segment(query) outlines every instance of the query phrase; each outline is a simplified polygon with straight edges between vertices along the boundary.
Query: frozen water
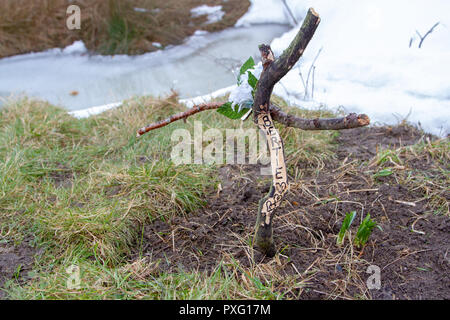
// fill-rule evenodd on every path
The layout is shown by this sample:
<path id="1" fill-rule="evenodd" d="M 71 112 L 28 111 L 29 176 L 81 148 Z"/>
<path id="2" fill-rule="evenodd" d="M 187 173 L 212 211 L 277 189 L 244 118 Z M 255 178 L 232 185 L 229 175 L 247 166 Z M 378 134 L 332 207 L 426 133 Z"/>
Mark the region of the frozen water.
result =
<path id="1" fill-rule="evenodd" d="M 57 49 L 0 59 L 0 96 L 6 97 L 24 94 L 46 100 L 72 110 L 76 110 L 109 104 L 129 98 L 135 95 L 167 95 L 173 89 L 179 92 L 182 98 L 189 98 L 209 93 L 236 83 L 236 75 L 232 72 L 252 55 L 257 60 L 259 55 L 258 44 L 268 43 L 288 30 L 287 26 L 272 24 L 247 27 L 233 28 L 217 33 L 197 32 L 182 45 L 170 47 L 159 51 L 137 56 L 92 56 L 87 54 L 83 42 L 77 42 L 64 49 Z"/>
<path id="2" fill-rule="evenodd" d="M 203 15 L 207 15 L 207 20 L 206 24 L 211 24 L 217 22 L 221 20 L 225 14 L 225 13 L 226 12 L 222 11 L 222 6 L 213 6 L 204 5 L 191 9 L 191 13 L 193 17 L 198 17 Z"/>
<path id="3" fill-rule="evenodd" d="M 449 133 L 450 102 L 450 0 L 384 0 L 372 1 L 286 0 L 297 21 L 301 23 L 309 7 L 314 7 L 321 17 L 321 23 L 301 60 L 274 89 L 274 93 L 282 96 L 292 104 L 312 108 L 324 104 L 332 109 L 343 107 L 348 111 L 367 113 L 374 122 L 394 124 L 405 118 L 414 123 L 420 123 L 425 130 L 441 136 Z M 174 88 L 189 102 L 203 101 L 219 92 L 230 92 L 239 99 L 249 94 L 249 88 L 228 87 L 236 83 L 236 76 L 231 72 L 251 55 L 259 61 L 258 44 L 272 41 L 271 46 L 277 56 L 288 46 L 300 26 L 288 29 L 280 25 L 266 25 L 271 23 L 288 25 L 293 22 L 281 0 L 251 0 L 251 9 L 237 22 L 236 27 L 213 35 L 199 30 L 183 45 L 136 57 L 120 56 L 110 57 L 88 56 L 83 45 L 78 42 L 64 50 L 55 49 L 42 53 L 14 57 L 0 60 L 0 96 L 22 93 L 42 98 L 71 109 L 82 109 L 95 105 L 101 105 L 143 94 L 164 95 Z M 437 26 L 418 49 L 420 32 L 422 36 L 439 21 Z M 71 96 L 71 91 L 78 91 L 79 95 Z"/>

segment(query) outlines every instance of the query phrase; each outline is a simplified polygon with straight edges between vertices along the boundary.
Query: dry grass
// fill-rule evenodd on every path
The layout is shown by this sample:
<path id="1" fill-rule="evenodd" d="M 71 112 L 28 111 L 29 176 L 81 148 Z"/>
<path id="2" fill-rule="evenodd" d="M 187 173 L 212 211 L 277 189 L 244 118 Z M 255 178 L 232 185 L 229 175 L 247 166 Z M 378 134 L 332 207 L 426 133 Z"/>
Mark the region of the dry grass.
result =
<path id="1" fill-rule="evenodd" d="M 104 259 L 117 259 L 135 237 L 136 223 L 168 214 L 182 214 L 201 206 L 204 200 L 199 197 L 214 180 L 209 177 L 210 170 L 206 167 L 180 166 L 176 167 L 164 158 L 164 152 L 170 152 L 170 136 L 163 132 L 168 138 L 159 139 L 158 143 L 152 144 L 153 139 L 137 142 L 134 137 L 137 114 L 143 119 L 155 119 L 181 107 L 170 100 L 147 99 L 146 104 L 135 104 L 128 109 L 124 108 L 99 116 L 77 121 L 65 111 L 42 102 L 24 100 L 10 103 L 0 112 L 0 200 L 2 228 L 1 235 L 8 235 L 10 239 L 21 240 L 23 228 L 33 226 L 42 238 L 51 237 L 56 250 L 74 248 L 83 244 L 87 247 L 95 247 L 98 255 Z M 14 222 L 20 220 L 19 226 Z M 145 160 L 140 159 L 145 155 Z"/>
<path id="2" fill-rule="evenodd" d="M 81 30 L 75 30 L 71 31 L 66 28 L 66 9 L 73 1 L 65 0 L 1 0 L 0 5 L 0 58 L 30 52 L 35 52 L 57 47 L 61 48 L 71 44 L 76 40 L 82 40 L 89 50 L 103 54 L 138 54 L 159 49 L 151 44 L 157 41 L 164 46 L 178 44 L 186 37 L 192 34 L 198 29 L 209 31 L 218 31 L 231 26 L 248 10 L 249 1 L 231 0 L 224 2 L 217 0 L 133 0 L 129 1 L 119 0 L 80 0 L 75 3 L 81 7 Z M 214 5 L 221 4 L 226 14 L 221 21 L 211 24 L 206 24 L 206 15 L 195 18 L 191 17 L 190 9 L 203 4 Z M 148 12 L 138 12 L 133 8 L 143 8 Z"/>
<path id="3" fill-rule="evenodd" d="M 210 272 L 193 270 L 168 273 L 161 266 L 167 261 L 136 253 L 145 241 L 144 227 L 156 220 L 185 217 L 200 218 L 205 202 L 214 202 L 220 169 L 214 166 L 174 166 L 170 164 L 171 132 L 182 127 L 193 133 L 194 121 L 201 121 L 220 130 L 255 127 L 252 122 L 232 121 L 215 112 L 204 112 L 151 133 L 139 139 L 135 138 L 136 129 L 185 109 L 174 96 L 163 99 L 145 97 L 129 100 L 124 106 L 87 119 L 76 120 L 63 110 L 42 102 L 23 100 L 9 103 L 0 113 L 0 236 L 9 243 L 20 243 L 24 236 L 32 234 L 43 253 L 37 260 L 32 280 L 23 285 L 12 280 L 7 287 L 9 298 L 36 299 L 293 299 L 301 298 L 352 299 L 371 299 L 372 295 L 365 283 L 367 266 L 374 263 L 372 253 L 384 239 L 382 232 L 377 229 L 364 249 L 356 250 L 346 238 L 343 246 L 336 246 L 336 237 L 346 212 L 357 210 L 363 215 L 370 212 L 378 224 L 388 227 L 398 214 L 398 200 L 407 208 L 417 209 L 407 222 L 400 225 L 415 235 L 425 228 L 420 223 L 432 216 L 449 216 L 448 190 L 449 180 L 449 139 L 431 141 L 424 138 L 413 146 L 378 150 L 376 156 L 367 161 L 338 159 L 334 151 L 333 132 L 304 132 L 280 127 L 285 143 L 292 178 L 291 188 L 274 222 L 280 253 L 273 259 L 259 259 L 251 244 L 253 225 L 246 225 L 242 233 L 238 223 L 230 238 L 216 243 L 221 249 Z M 77 264 L 82 271 L 81 290 L 68 290 L 66 267 Z M 306 117 L 331 116 L 326 110 L 312 111 L 290 108 L 282 101 L 276 101 L 287 111 Z M 243 172 L 232 179 L 236 194 L 250 181 L 255 171 Z M 381 194 L 385 182 L 401 186 L 407 190 L 391 199 L 391 189 Z M 421 251 L 416 248 L 405 255 L 399 254 L 387 266 Z M 262 191 L 267 181 L 253 177 L 257 189 Z M 255 212 L 257 205 L 256 201 L 247 204 L 250 216 Z M 244 256 L 236 256 L 226 248 L 239 249 Z M 172 253 L 173 243 L 171 237 L 167 249 Z M 177 233 L 177 245 L 181 246 L 181 235 Z M 174 226 L 179 231 L 184 225 L 180 223 Z M 211 221 L 211 228 L 216 227 L 217 220 Z M 194 252 L 201 260 L 203 252 Z"/>
<path id="4" fill-rule="evenodd" d="M 179 121 L 139 139 L 135 137 L 136 130 L 146 124 L 160 120 L 185 109 L 174 96 L 163 99 L 145 97 L 129 100 L 124 106 L 87 119 L 77 120 L 70 116 L 66 111 L 43 102 L 27 100 L 11 101 L 0 111 L 0 235 L 9 243 L 20 242 L 26 234 L 32 233 L 45 252 L 34 269 L 39 275 L 24 287 L 14 284 L 10 297 L 33 298 L 99 298 L 103 297 L 146 298 L 195 298 L 199 299 L 246 298 L 280 299 L 286 296 L 280 290 L 285 287 L 300 288 L 303 280 L 296 276 L 284 277 L 277 261 L 264 264 L 253 263 L 250 269 L 242 267 L 228 255 L 212 274 L 200 273 L 154 274 L 154 265 L 144 263 L 141 259 L 132 263 L 123 261 L 141 239 L 141 226 L 155 219 L 168 219 L 172 216 L 187 215 L 198 210 L 206 201 L 205 194 L 215 188 L 218 174 L 214 166 L 175 166 L 169 161 L 172 142 L 170 133 L 177 128 L 186 128 L 193 134 L 194 121 L 212 124 L 220 130 L 242 127 L 241 122 L 230 120 L 213 111 L 202 113 L 188 119 L 187 123 Z M 324 153 L 330 152 L 326 144 L 331 134 L 318 135 L 298 132 L 286 144 L 286 150 L 293 154 L 299 139 L 305 138 L 304 146 L 324 144 Z M 83 293 L 70 291 L 65 284 L 67 277 L 65 270 L 70 264 L 78 264 L 83 271 Z M 309 151 L 295 156 L 315 168 L 316 162 Z M 312 117 L 317 113 L 293 109 L 292 112 L 304 113 Z M 243 128 L 254 128 L 254 123 L 247 121 Z M 246 244 L 249 255 L 253 250 Z M 143 284 L 141 276 L 147 280 Z"/>
<path id="5" fill-rule="evenodd" d="M 416 199 L 405 201 L 411 205 L 415 205 L 420 203 L 424 203 L 429 213 L 450 215 L 449 193 L 450 177 L 450 144 L 448 138 L 431 141 L 428 137 L 424 137 L 416 145 L 403 147 L 393 150 L 389 150 L 380 151 L 378 155 L 372 162 L 372 167 L 377 166 L 374 176 L 382 172 L 392 177 L 398 184 L 406 186 L 412 192 L 417 192 L 421 197 Z M 431 166 L 426 170 L 422 169 L 425 166 Z"/>

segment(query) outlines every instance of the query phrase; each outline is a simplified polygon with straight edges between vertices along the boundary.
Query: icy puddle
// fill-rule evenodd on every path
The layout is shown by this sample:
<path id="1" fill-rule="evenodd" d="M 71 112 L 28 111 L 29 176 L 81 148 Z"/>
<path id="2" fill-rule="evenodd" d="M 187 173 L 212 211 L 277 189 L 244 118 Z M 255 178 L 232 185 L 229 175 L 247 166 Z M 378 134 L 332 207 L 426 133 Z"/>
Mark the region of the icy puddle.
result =
<path id="1" fill-rule="evenodd" d="M 288 26 L 273 24 L 241 28 L 232 28 L 216 33 L 206 33 L 198 32 L 181 45 L 138 56 L 92 56 L 87 53 L 82 43 L 77 43 L 65 49 L 54 49 L 44 52 L 16 56 L 0 60 L 0 97 L 20 96 L 22 94 L 32 97 L 36 97 L 64 107 L 70 110 L 79 110 L 123 100 L 136 95 L 166 95 L 173 89 L 179 92 L 182 98 L 189 98 L 205 94 L 236 83 L 236 77 L 233 72 L 251 55 L 257 59 L 259 55 L 258 44 L 271 43 L 273 39 L 289 30 Z"/>

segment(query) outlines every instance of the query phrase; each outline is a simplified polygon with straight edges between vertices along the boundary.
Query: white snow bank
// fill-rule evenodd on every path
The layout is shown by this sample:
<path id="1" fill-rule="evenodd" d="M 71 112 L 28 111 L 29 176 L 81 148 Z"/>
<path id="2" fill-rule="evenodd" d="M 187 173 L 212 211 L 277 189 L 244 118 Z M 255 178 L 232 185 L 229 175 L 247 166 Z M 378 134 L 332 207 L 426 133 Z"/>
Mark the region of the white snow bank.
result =
<path id="1" fill-rule="evenodd" d="M 274 92 L 284 97 L 291 102 L 304 106 L 325 104 L 331 108 L 342 106 L 349 111 L 363 112 L 369 115 L 373 121 L 393 124 L 409 115 L 408 120 L 414 123 L 420 122 L 424 129 L 435 134 L 445 135 L 449 132 L 450 106 L 450 83 L 447 78 L 450 73 L 450 1 L 442 0 L 421 1 L 417 0 L 399 0 L 395 1 L 381 0 L 376 2 L 343 0 L 334 2 L 323 0 L 286 0 L 300 24 L 309 7 L 313 7 L 321 16 L 321 22 L 301 61 L 276 87 Z M 289 23 L 291 20 L 281 0 L 253 0 L 249 12 L 238 21 L 237 25 L 247 25 L 265 22 Z M 300 26 L 293 29 L 271 43 L 275 55 L 279 56 L 296 34 Z M 311 65 L 321 48 L 323 48 L 315 63 L 314 82 L 314 95 L 312 100 L 312 71 L 309 80 L 309 94 L 305 98 L 305 89 L 300 74 L 300 70 L 305 81 Z M 421 49 L 418 48 L 419 41 L 416 30 L 423 36 L 436 22 L 440 23 L 424 41 Z M 412 38 L 412 47 L 408 47 Z"/>
<path id="2" fill-rule="evenodd" d="M 285 24 L 289 21 L 281 0 L 270 0 L 266 1 L 254 0 L 250 0 L 251 4 L 248 12 L 237 21 L 236 26 L 239 27 L 244 26 L 248 26 L 254 24 L 274 23 Z"/>
<path id="3" fill-rule="evenodd" d="M 191 109 L 195 105 L 201 104 L 210 101 L 215 98 L 225 95 L 235 90 L 237 86 L 234 85 L 232 86 L 220 89 L 208 94 L 199 96 L 193 98 L 185 99 L 180 99 L 179 102 L 184 104 Z M 90 116 L 97 115 L 106 111 L 122 106 L 124 102 L 117 102 L 108 104 L 105 105 L 97 106 L 82 110 L 70 111 L 69 114 L 75 117 L 80 119 L 82 118 L 86 118 Z"/>
<path id="4" fill-rule="evenodd" d="M 87 109 L 73 111 L 69 112 L 69 114 L 79 119 L 84 118 L 102 113 L 108 110 L 110 110 L 118 107 L 122 105 L 124 103 L 122 102 L 115 102 L 117 103 L 112 103 L 104 105 L 92 107 Z"/>
<path id="5" fill-rule="evenodd" d="M 227 94 L 233 91 L 238 86 L 234 85 L 224 88 L 220 89 L 208 94 L 199 96 L 193 98 L 185 99 L 180 99 L 179 102 L 184 104 L 188 107 L 191 108 L 195 105 L 205 103 L 213 99 Z"/>
<path id="6" fill-rule="evenodd" d="M 62 53 L 65 54 L 80 54 L 87 53 L 88 51 L 83 41 L 76 41 L 71 45 L 67 46 L 66 48 L 62 49 Z"/>
<path id="7" fill-rule="evenodd" d="M 217 22 L 221 20 L 225 14 L 226 13 L 222 11 L 222 6 L 213 6 L 204 5 L 191 9 L 191 15 L 194 17 L 198 17 L 203 15 L 207 15 L 208 20 L 205 24 L 211 24 Z"/>
<path id="8" fill-rule="evenodd" d="M 86 109 L 95 106 L 107 105 L 113 102 L 127 100 L 134 96 L 165 96 L 175 89 L 184 98 L 200 96 L 231 85 L 236 84 L 236 77 L 232 70 L 242 64 L 250 55 L 255 58 L 259 55 L 258 44 L 262 42 L 268 42 L 287 31 L 287 27 L 276 25 L 260 25 L 249 28 L 232 28 L 219 32 L 211 33 L 198 31 L 181 45 L 164 47 L 164 49 L 137 56 L 118 55 L 112 56 L 89 55 L 85 53 L 85 47 L 80 41 L 64 49 L 53 49 L 38 53 L 33 53 L 0 59 L 0 99 L 12 96 L 23 95 L 48 101 L 53 104 L 62 106 L 70 110 Z M 79 95 L 71 95 L 76 90 Z"/>

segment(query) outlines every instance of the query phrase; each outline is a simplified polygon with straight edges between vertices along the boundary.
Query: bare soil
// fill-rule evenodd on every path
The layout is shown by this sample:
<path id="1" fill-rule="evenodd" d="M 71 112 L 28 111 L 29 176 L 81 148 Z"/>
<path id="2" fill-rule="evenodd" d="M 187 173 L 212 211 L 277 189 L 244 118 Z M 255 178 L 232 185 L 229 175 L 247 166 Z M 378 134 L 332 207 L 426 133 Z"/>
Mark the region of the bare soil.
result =
<path id="1" fill-rule="evenodd" d="M 449 277 L 450 221 L 448 216 L 430 213 L 428 200 L 418 201 L 425 195 L 419 190 L 400 184 L 391 176 L 373 180 L 368 161 L 376 155 L 377 150 L 414 144 L 424 135 L 416 129 L 408 126 L 362 128 L 343 131 L 337 139 L 337 158 L 329 163 L 318 173 L 307 171 L 300 181 L 291 181 L 290 190 L 274 221 L 274 235 L 279 254 L 273 259 L 266 258 L 251 246 L 258 202 L 268 192 L 271 180 L 268 176 L 260 176 L 260 166 L 224 166 L 220 169 L 221 191 L 215 190 L 208 198 L 208 204 L 205 208 L 186 217 L 175 217 L 169 221 L 157 220 L 145 226 L 144 243 L 137 249 L 132 261 L 142 254 L 152 263 L 157 263 L 158 272 L 195 271 L 211 272 L 221 262 L 238 261 L 241 271 L 259 266 L 270 266 L 276 283 L 276 275 L 283 277 L 296 277 L 300 285 L 295 288 L 284 286 L 282 282 L 276 288 L 288 298 L 301 299 L 450 299 L 450 281 Z M 354 247 L 346 238 L 343 246 L 336 246 L 336 238 L 346 212 L 357 211 L 358 215 L 350 230 L 353 236 L 361 220 L 368 212 L 378 224 L 365 247 L 361 249 Z M 407 166 L 412 170 L 434 172 L 436 162 L 425 157 L 408 160 Z M 370 275 L 367 269 L 372 264 L 381 269 L 381 289 L 368 290 L 366 282 Z M 450 197 L 447 192 L 447 203 Z"/>
<path id="2" fill-rule="evenodd" d="M 0 244 L 0 299 L 5 298 L 5 292 L 1 290 L 4 286 L 6 281 L 12 279 L 16 279 L 21 282 L 25 282 L 29 279 L 28 272 L 31 271 L 34 264 L 36 251 L 30 244 L 33 238 L 25 238 L 19 245 L 9 244 Z"/>

